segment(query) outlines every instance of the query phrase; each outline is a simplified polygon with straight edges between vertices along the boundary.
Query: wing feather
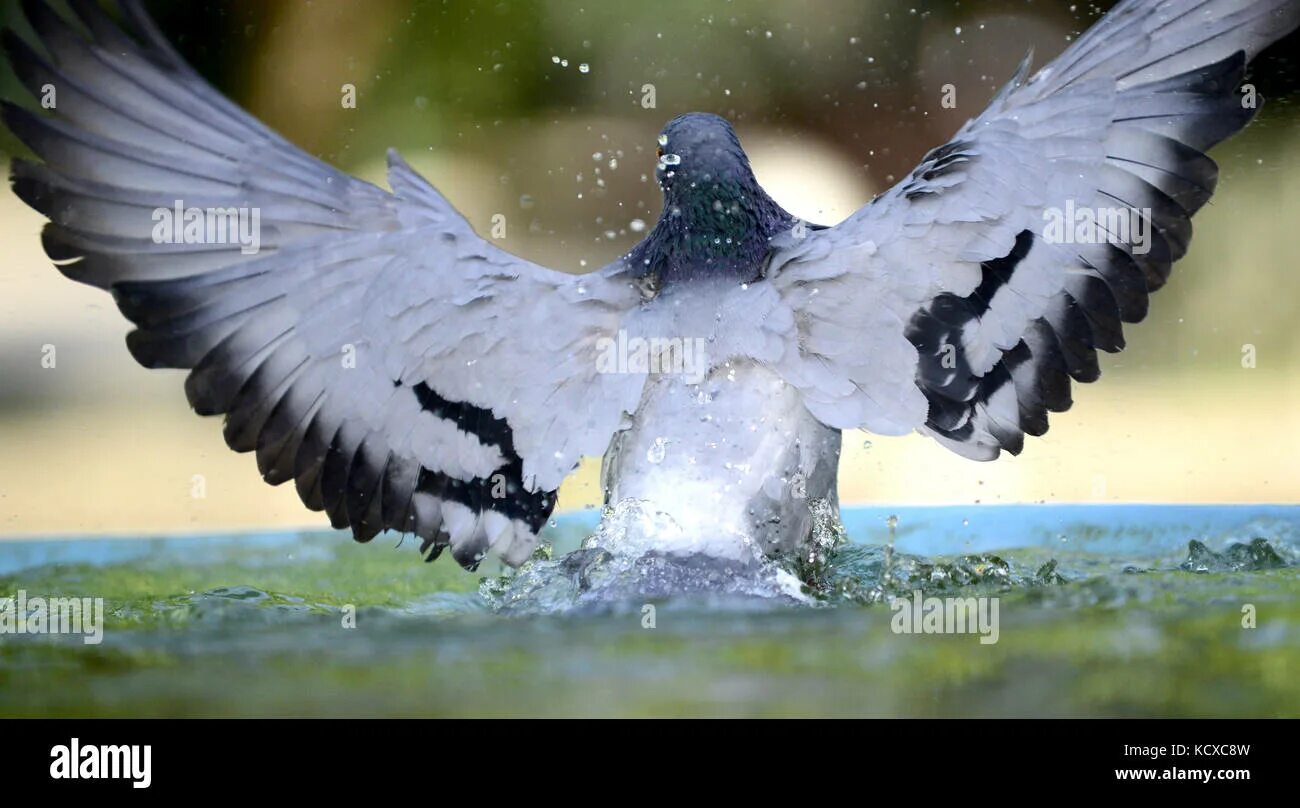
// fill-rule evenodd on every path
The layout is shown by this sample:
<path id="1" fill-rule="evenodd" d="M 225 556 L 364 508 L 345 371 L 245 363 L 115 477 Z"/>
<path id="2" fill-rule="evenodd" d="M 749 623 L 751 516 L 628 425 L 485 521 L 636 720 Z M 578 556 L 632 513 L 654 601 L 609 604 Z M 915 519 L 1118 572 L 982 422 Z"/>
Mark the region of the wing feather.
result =
<path id="1" fill-rule="evenodd" d="M 67 277 L 111 291 L 122 313 L 136 325 L 127 346 L 143 366 L 187 368 L 186 394 L 197 413 L 225 416 L 224 440 L 236 451 L 255 453 L 264 480 L 277 485 L 293 480 L 303 502 L 364 542 L 386 529 L 416 533 L 430 559 L 449 545 L 457 562 L 472 568 L 492 549 L 517 564 L 530 553 L 555 501 L 555 490 L 582 456 L 599 454 L 640 397 L 641 376 L 597 373 L 596 346 L 640 300 L 637 290 L 605 275 L 571 276 L 510 256 L 479 237 L 445 199 L 392 151 L 389 155 L 389 192 L 357 180 L 301 152 L 216 92 L 178 57 L 135 0 L 122 4 L 129 31 L 123 31 L 90 0 L 71 2 L 79 27 L 41 2 L 23 3 L 42 52 L 5 30 L 2 44 L 15 73 L 35 95 L 46 82 L 58 87 L 58 107 L 46 116 L 9 103 L 0 112 L 5 123 L 41 161 L 14 160 L 11 177 L 16 195 L 49 218 L 42 241 Z M 230 236 L 173 242 L 158 223 L 193 210 L 244 213 L 261 238 L 256 246 Z"/>
<path id="2" fill-rule="evenodd" d="M 1091 382 L 1100 376 L 1096 351 L 1119 352 L 1125 344 L 1122 326 L 1145 317 L 1149 295 L 1163 286 L 1192 239 L 1191 218 L 1213 195 L 1218 170 L 1205 151 L 1244 127 L 1254 114 L 1238 93 L 1248 59 L 1300 25 L 1300 3 L 1288 0 L 1124 0 L 1050 64 L 1029 78 L 1026 63 L 980 116 L 966 124 L 949 143 L 930 152 L 909 177 L 834 228 L 779 242 L 771 279 L 795 317 L 778 370 L 803 391 L 811 412 L 830 426 L 897 433 L 916 428 L 965 456 L 985 460 L 1022 449 L 1024 434 L 1043 435 L 1048 414 L 1071 406 L 1070 381 Z M 1092 238 L 1076 239 L 1080 219 L 1090 223 Z"/>

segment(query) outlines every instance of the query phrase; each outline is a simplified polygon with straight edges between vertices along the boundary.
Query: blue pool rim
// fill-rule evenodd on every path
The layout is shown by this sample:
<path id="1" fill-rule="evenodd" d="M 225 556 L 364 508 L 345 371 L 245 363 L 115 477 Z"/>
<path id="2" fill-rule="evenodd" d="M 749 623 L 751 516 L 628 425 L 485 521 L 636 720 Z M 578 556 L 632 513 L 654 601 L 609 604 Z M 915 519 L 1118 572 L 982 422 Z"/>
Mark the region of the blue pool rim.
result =
<path id="1" fill-rule="evenodd" d="M 1300 504 L 1096 504 L 999 504 L 927 506 L 860 505 L 843 507 L 842 518 L 851 541 L 877 545 L 890 540 L 889 517 L 898 517 L 893 535 L 897 550 L 924 555 L 944 555 L 1039 547 L 1067 546 L 1072 550 L 1114 555 L 1151 555 L 1184 549 L 1191 538 L 1214 546 L 1261 536 L 1271 540 L 1300 536 Z M 181 563 L 203 564 L 206 559 L 225 556 L 239 547 L 290 551 L 305 543 L 316 547 L 351 540 L 348 532 L 305 528 L 289 530 L 123 536 L 65 536 L 0 538 L 0 575 L 52 564 L 115 564 L 143 558 L 173 558 Z M 556 542 L 556 549 L 564 552 L 597 526 L 600 511 L 589 509 L 558 514 L 544 535 Z M 375 551 L 388 540 L 397 545 L 398 535 L 377 537 Z"/>

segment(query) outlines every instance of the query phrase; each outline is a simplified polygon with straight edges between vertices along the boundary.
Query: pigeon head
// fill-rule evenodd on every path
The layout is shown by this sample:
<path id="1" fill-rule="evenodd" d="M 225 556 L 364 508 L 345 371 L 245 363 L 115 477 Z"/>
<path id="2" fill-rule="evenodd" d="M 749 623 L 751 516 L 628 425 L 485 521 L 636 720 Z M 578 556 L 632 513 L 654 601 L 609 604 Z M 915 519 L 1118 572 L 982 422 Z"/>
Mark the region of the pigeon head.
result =
<path id="1" fill-rule="evenodd" d="M 757 187 L 746 155 L 731 125 L 721 117 L 705 113 L 690 113 L 676 117 L 666 125 L 658 137 L 656 177 L 668 197 L 679 196 L 680 192 L 712 183 L 732 181 L 751 184 Z"/>
<path id="2" fill-rule="evenodd" d="M 625 259 L 637 275 L 652 275 L 665 282 L 726 273 L 748 278 L 756 274 L 766 256 L 771 236 L 792 226 L 795 220 L 767 195 L 755 179 L 747 157 L 731 125 L 721 117 L 705 113 L 687 113 L 671 120 L 658 137 L 656 176 L 664 195 L 664 206 L 656 227 Z"/>

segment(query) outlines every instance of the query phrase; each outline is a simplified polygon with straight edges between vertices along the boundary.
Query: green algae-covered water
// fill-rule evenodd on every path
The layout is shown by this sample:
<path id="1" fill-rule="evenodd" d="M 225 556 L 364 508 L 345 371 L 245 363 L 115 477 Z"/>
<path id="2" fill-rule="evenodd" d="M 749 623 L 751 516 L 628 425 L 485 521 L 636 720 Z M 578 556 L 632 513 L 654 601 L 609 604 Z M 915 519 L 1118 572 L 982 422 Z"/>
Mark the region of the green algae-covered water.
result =
<path id="1" fill-rule="evenodd" d="M 537 559 L 511 578 L 465 573 L 449 561 L 421 564 L 411 544 L 378 539 L 364 547 L 337 533 L 136 539 L 7 540 L 0 543 L 0 598 L 24 598 L 99 597 L 104 609 L 102 641 L 91 645 L 79 634 L 0 633 L 0 715 L 134 716 L 331 715 L 442 716 L 688 715 L 965 716 L 1298 716 L 1300 700 L 1300 506 L 1036 506 L 846 509 L 847 540 L 779 572 L 780 587 L 768 575 L 739 588 L 726 570 L 688 570 L 695 587 L 679 596 L 658 585 L 686 574 L 667 558 L 612 568 L 593 547 L 564 559 L 596 525 L 592 512 L 563 516 L 549 529 L 555 560 Z M 996 599 L 997 634 L 902 632 L 900 604 L 942 598 Z"/>

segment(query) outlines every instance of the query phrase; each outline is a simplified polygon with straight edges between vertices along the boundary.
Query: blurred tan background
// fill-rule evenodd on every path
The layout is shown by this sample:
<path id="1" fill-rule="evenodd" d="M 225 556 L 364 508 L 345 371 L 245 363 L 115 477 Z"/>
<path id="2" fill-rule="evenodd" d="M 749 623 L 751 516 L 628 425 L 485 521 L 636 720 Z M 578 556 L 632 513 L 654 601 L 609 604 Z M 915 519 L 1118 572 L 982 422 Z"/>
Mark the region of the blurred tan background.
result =
<path id="1" fill-rule="evenodd" d="M 833 224 L 883 190 L 981 108 L 1031 45 L 1041 65 L 1095 18 L 1095 10 L 1019 2 L 901 3 L 888 0 L 610 3 L 253 2 L 149 4 L 180 51 L 221 89 L 304 149 L 382 185 L 383 148 L 396 146 L 484 233 L 494 212 L 508 216 L 507 249 L 568 272 L 595 269 L 627 250 L 657 218 L 660 197 L 653 181 L 654 137 L 667 118 L 698 108 L 733 120 L 762 182 L 786 208 L 810 220 Z M 1028 441 L 1024 455 L 982 465 L 959 458 L 925 439 L 846 435 L 841 488 L 845 502 L 938 503 L 1070 501 L 1300 502 L 1300 330 L 1297 326 L 1300 252 L 1293 243 L 1300 206 L 1300 87 L 1284 42 L 1258 64 L 1251 79 L 1269 100 L 1255 125 L 1214 153 L 1222 168 L 1219 194 L 1198 217 L 1192 251 L 1154 302 L 1147 322 L 1128 328 L 1129 350 L 1103 359 L 1103 380 L 1075 387 L 1075 409 L 1054 417 L 1047 437 Z M 168 532 L 327 524 L 301 506 L 291 486 L 273 489 L 260 482 L 253 459 L 225 449 L 217 422 L 188 412 L 179 371 L 147 372 L 132 363 L 122 342 L 128 327 L 105 294 L 64 280 L 40 251 L 40 219 L 5 188 L 0 191 L 0 535 Z M 561 509 L 598 503 L 595 458 L 561 490 Z M 5 97 L 31 103 L 5 66 L 0 82 Z M 341 108 L 340 85 L 356 84 L 358 108 Z M 939 106 L 943 86 L 957 87 L 957 109 Z M 4 4 L 0 19 L 25 32 L 13 4 Z M 0 156 L 25 151 L 4 133 Z M 41 367 L 46 346 L 55 346 L 56 368 Z M 656 108 L 642 107 L 646 84 L 654 85 Z M 1257 366 L 1242 367 L 1248 344 Z"/>

